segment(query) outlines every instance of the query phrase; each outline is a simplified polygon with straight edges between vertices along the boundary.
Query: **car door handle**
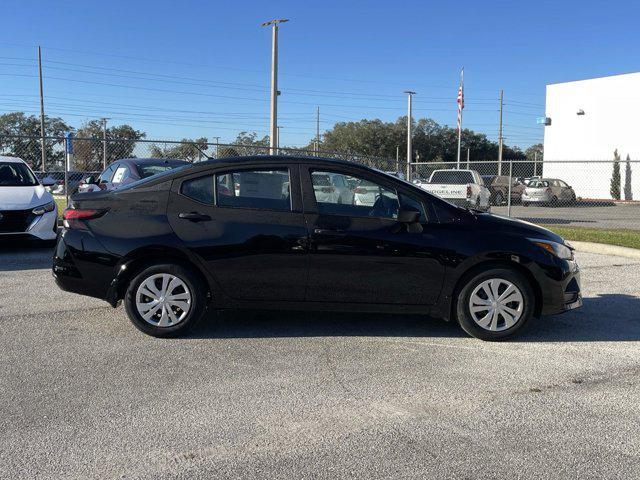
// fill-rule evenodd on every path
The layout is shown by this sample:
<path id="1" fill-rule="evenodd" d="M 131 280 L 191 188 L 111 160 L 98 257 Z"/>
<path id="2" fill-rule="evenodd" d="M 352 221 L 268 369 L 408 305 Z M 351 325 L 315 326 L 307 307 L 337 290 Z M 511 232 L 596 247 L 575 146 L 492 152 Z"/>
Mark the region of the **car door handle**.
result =
<path id="1" fill-rule="evenodd" d="M 331 229 L 315 228 L 314 230 L 314 234 L 319 235 L 320 235 L 344 236 L 344 232 L 342 230 L 336 229 Z"/>
<path id="2" fill-rule="evenodd" d="M 181 212 L 183 213 L 179 213 L 178 217 L 181 219 L 185 219 L 193 222 L 210 221 L 211 217 L 208 215 L 197 212 Z"/>

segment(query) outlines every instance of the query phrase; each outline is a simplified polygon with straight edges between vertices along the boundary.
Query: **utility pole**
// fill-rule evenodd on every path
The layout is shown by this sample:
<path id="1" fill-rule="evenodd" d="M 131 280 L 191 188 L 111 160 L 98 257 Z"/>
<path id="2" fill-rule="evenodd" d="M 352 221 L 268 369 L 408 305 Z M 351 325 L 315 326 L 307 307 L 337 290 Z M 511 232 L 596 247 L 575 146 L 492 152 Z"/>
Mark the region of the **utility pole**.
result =
<path id="1" fill-rule="evenodd" d="M 319 151 L 320 137 L 320 109 L 318 105 L 316 113 L 316 154 L 317 156 Z"/>
<path id="2" fill-rule="evenodd" d="M 401 172 L 399 157 L 399 145 L 396 145 L 396 170 L 397 172 Z"/>
<path id="3" fill-rule="evenodd" d="M 412 150 L 412 97 L 416 92 L 408 90 L 404 92 L 408 95 L 407 129 L 407 165 L 406 169 L 407 175 L 407 180 L 410 181 L 411 177 Z"/>
<path id="4" fill-rule="evenodd" d="M 103 170 L 106 169 L 107 163 L 107 120 L 110 118 L 103 117 L 105 118 L 101 118 L 102 125 L 103 141 Z"/>
<path id="5" fill-rule="evenodd" d="M 534 152 L 534 171 L 533 176 L 537 176 L 537 152 Z"/>
<path id="6" fill-rule="evenodd" d="M 497 175 L 501 175 L 502 160 L 503 152 L 503 89 L 500 92 L 500 103 L 499 126 L 499 136 L 498 141 L 499 141 L 498 164 Z"/>
<path id="7" fill-rule="evenodd" d="M 278 24 L 287 22 L 289 19 L 275 19 L 270 21 L 262 23 L 261 26 L 272 26 L 272 51 L 271 74 L 271 101 L 270 124 L 270 154 L 274 156 L 276 148 L 277 124 L 277 98 L 279 94 L 277 83 L 278 53 Z"/>
<path id="8" fill-rule="evenodd" d="M 212 137 L 212 139 L 215 139 L 216 148 L 215 150 L 215 154 L 216 158 L 218 158 L 219 148 L 219 136 L 215 136 L 217 137 Z"/>
<path id="9" fill-rule="evenodd" d="M 38 58 L 39 80 L 40 104 L 40 118 L 41 140 L 41 171 L 44 172 L 45 170 L 46 159 L 45 136 L 45 120 L 44 105 L 43 86 L 42 65 L 41 52 L 41 48 L 42 47 L 38 46 Z"/>
<path id="10" fill-rule="evenodd" d="M 471 169 L 470 168 L 470 148 L 467 148 L 467 170 Z"/>

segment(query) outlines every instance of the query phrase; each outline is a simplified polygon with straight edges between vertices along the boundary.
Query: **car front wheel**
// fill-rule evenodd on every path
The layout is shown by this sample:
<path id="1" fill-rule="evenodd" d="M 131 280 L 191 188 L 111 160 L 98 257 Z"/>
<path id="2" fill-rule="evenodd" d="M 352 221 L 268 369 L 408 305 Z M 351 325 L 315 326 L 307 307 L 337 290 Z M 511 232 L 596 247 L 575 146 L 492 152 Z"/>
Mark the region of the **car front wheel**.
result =
<path id="1" fill-rule="evenodd" d="M 530 319 L 533 315 L 535 303 L 535 297 L 529 282 L 517 271 L 506 268 L 496 268 L 474 275 L 466 279 L 457 297 L 456 306 L 457 319 L 463 329 L 472 336 L 484 340 L 499 340 L 513 335 L 521 329 Z"/>
<path id="2" fill-rule="evenodd" d="M 205 294 L 196 276 L 189 269 L 177 264 L 168 263 L 150 266 L 139 273 L 133 278 L 128 287 L 125 296 L 125 308 L 131 322 L 142 332 L 155 337 L 175 337 L 185 333 L 202 317 L 205 310 Z"/>

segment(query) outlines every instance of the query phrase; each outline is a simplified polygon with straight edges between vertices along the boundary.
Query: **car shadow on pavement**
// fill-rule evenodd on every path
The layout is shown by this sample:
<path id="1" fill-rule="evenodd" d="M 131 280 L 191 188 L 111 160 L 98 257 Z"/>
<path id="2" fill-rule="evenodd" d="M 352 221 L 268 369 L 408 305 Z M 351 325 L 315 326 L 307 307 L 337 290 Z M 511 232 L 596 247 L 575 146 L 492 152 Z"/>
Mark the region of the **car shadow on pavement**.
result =
<path id="1" fill-rule="evenodd" d="M 27 241 L 22 242 L 10 241 L 0 241 L 0 271 L 29 270 L 51 268 L 52 264 L 54 241 L 45 242 Z"/>
<path id="2" fill-rule="evenodd" d="M 397 337 L 454 338 L 467 336 L 455 322 L 448 322 L 419 315 L 411 315 L 333 312 L 274 311 L 241 310 L 209 314 L 188 336 L 188 338 L 271 338 L 275 337 L 354 336 L 374 337 L 379 336 Z M 535 320 L 511 341 L 534 342 L 587 342 L 610 341 L 640 341 L 640 297 L 620 294 L 607 294 L 584 299 L 583 308 L 556 316 L 548 316 Z"/>

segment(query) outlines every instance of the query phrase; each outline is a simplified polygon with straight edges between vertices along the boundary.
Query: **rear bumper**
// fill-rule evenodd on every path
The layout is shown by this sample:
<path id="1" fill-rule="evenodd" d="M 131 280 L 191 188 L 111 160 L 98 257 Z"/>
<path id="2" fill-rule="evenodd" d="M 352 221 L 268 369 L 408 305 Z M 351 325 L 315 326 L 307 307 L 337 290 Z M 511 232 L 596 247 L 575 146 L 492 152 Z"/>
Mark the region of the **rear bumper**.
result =
<path id="1" fill-rule="evenodd" d="M 52 273 L 58 287 L 65 291 L 107 300 L 109 288 L 117 258 L 108 253 L 90 233 L 81 231 L 62 229 L 58 235 L 53 258 Z"/>

